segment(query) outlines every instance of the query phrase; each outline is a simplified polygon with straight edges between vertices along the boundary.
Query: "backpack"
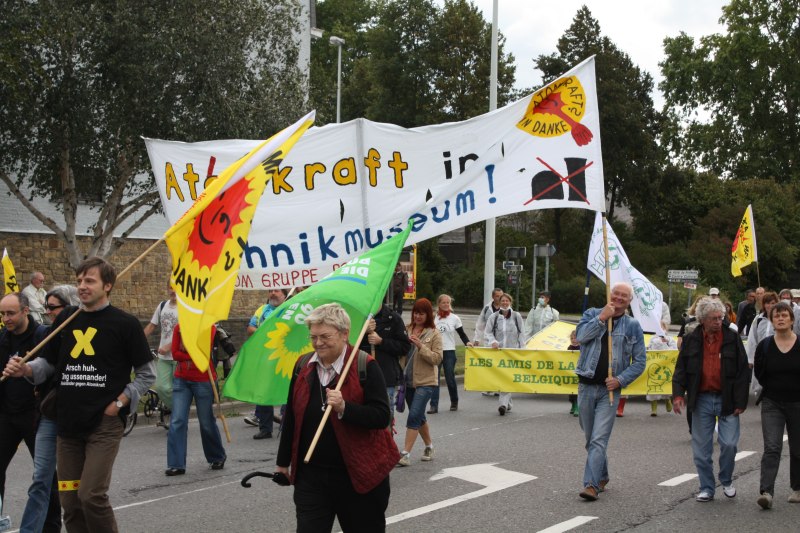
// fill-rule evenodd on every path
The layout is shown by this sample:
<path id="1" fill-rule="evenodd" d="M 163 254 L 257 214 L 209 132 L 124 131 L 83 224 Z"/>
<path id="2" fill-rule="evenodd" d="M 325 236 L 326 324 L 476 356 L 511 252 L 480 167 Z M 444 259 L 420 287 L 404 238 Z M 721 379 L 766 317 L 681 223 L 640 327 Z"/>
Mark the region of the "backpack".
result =
<path id="1" fill-rule="evenodd" d="M 522 332 L 521 331 L 518 320 L 516 319 L 516 315 L 510 315 L 515 318 L 514 319 L 513 321 L 517 329 L 518 334 Z M 495 320 L 495 321 L 492 328 L 492 333 L 493 337 L 497 338 L 496 333 L 497 324 L 497 320 Z M 498 311 L 494 313 L 499 313 L 499 311 Z"/>
<path id="2" fill-rule="evenodd" d="M 366 366 L 368 354 L 362 350 L 358 350 L 358 361 L 357 365 L 358 369 L 359 381 L 362 386 L 366 382 L 367 376 Z M 307 365 L 314 353 L 313 351 L 300 357 L 296 363 L 293 377 L 296 378 L 299 374 L 301 369 Z"/>

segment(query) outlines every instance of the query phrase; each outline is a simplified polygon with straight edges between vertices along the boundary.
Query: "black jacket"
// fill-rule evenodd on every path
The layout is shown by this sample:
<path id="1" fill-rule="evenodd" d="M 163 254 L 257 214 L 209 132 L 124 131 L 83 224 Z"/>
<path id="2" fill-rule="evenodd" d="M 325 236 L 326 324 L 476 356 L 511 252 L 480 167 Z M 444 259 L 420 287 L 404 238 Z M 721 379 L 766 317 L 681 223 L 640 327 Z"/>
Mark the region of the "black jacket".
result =
<path id="1" fill-rule="evenodd" d="M 4 328 L 0 332 L 0 368 L 4 368 L 12 356 L 17 355 L 21 357 L 34 348 L 46 335 L 48 328 L 38 323 L 29 316 L 28 325 L 25 331 L 18 335 L 13 334 Z M 37 407 L 34 386 L 24 378 L 10 378 L 0 383 L 0 411 L 11 414 L 23 412 Z"/>
<path id="2" fill-rule="evenodd" d="M 723 326 L 722 330 L 723 338 L 721 350 L 721 387 L 722 403 L 721 416 L 729 416 L 737 408 L 743 410 L 747 408 L 749 386 L 751 374 L 745 349 L 737 332 Z M 694 410 L 703 369 L 703 328 L 701 324 L 683 338 L 672 381 L 673 397 L 687 396 L 686 400 L 688 409 Z"/>
<path id="3" fill-rule="evenodd" d="M 402 373 L 399 362 L 400 357 L 407 355 L 411 347 L 411 343 L 408 337 L 405 325 L 401 317 L 386 305 L 382 305 L 380 311 L 375 315 L 376 327 L 376 332 L 382 339 L 382 343 L 375 346 L 375 357 L 382 371 L 387 387 L 393 387 L 399 383 Z M 371 348 L 366 334 L 359 349 L 371 354 Z"/>

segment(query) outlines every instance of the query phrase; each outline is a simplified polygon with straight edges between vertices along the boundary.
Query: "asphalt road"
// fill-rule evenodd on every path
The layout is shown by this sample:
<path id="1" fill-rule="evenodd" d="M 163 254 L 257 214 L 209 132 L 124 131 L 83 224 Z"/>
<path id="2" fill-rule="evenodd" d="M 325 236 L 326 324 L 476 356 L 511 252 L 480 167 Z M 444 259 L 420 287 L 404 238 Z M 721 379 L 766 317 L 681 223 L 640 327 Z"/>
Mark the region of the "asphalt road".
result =
<path id="1" fill-rule="evenodd" d="M 624 418 L 617 419 L 609 449 L 611 483 L 596 503 L 579 499 L 585 454 L 583 436 L 564 396 L 515 395 L 513 411 L 504 417 L 497 415 L 497 399 L 461 390 L 459 411 L 429 415 L 436 454 L 433 462 L 421 463 L 421 441 L 412 452 L 412 466 L 395 470 L 391 475 L 392 495 L 387 513 L 388 531 L 530 532 L 535 531 L 691 531 L 706 532 L 797 531 L 799 507 L 785 501 L 789 493 L 788 452 L 785 448 L 778 477 L 774 510 L 764 512 L 756 505 L 762 444 L 759 409 L 752 407 L 742 416 L 742 433 L 735 473 L 736 498 L 728 499 L 718 490 L 714 502 L 696 503 L 697 483 L 685 418 L 674 415 L 649 416 L 649 404 L 642 400 L 629 400 Z M 203 459 L 197 422 L 190 422 L 188 470 L 185 476 L 166 478 L 166 431 L 154 426 L 138 425 L 122 443 L 109 494 L 122 532 L 167 531 L 171 533 L 217 531 L 242 532 L 282 532 L 295 530 L 292 489 L 279 487 L 266 478 L 255 478 L 251 489 L 238 484 L 244 475 L 254 470 L 273 471 L 278 440 L 252 440 L 255 429 L 244 424 L 241 416 L 229 412 L 232 443 L 225 445 L 229 459 L 223 471 L 211 471 Z M 8 468 L 5 511 L 18 524 L 31 474 L 31 461 L 23 447 Z M 405 414 L 401 414 L 396 442 L 402 443 Z M 444 388 L 442 407 L 450 405 Z M 250 411 L 242 404 L 239 415 Z"/>

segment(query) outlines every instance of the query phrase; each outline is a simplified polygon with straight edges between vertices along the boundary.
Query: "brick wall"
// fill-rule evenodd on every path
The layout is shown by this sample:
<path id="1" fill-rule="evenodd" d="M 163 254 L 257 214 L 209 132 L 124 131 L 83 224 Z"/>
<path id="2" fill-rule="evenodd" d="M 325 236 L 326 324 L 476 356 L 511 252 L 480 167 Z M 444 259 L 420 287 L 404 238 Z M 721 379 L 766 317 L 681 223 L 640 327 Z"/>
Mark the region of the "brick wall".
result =
<path id="1" fill-rule="evenodd" d="M 69 266 L 68 255 L 63 243 L 52 235 L 0 232 L 0 242 L 7 249 L 15 269 L 19 284 L 23 288 L 29 284 L 31 272 L 40 271 L 45 275 L 45 288 L 49 289 L 55 285 L 75 283 L 74 271 Z M 123 278 L 118 279 L 111 294 L 112 303 L 145 321 L 149 320 L 158 304 L 166 298 L 166 286 L 171 266 L 171 259 L 166 245 L 162 244 L 147 255 Z M 267 300 L 267 291 L 237 291 L 234 295 L 229 317 L 233 319 L 249 318 L 257 308 Z M 119 273 L 152 244 L 154 240 L 130 240 L 109 259 Z M 88 238 L 78 238 L 84 249 L 88 249 Z"/>

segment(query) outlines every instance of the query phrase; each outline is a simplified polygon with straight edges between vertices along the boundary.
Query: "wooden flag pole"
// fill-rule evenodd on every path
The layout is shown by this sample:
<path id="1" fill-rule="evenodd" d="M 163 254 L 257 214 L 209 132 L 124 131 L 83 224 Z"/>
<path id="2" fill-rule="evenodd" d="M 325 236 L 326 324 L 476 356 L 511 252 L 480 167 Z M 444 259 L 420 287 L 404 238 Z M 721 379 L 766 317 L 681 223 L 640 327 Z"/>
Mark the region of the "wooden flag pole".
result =
<path id="1" fill-rule="evenodd" d="M 358 338 L 344 367 L 337 383 L 335 390 L 339 392 L 357 354 L 360 350 L 360 346 L 367 329 L 369 322 L 373 317 L 371 313 L 366 319 Z M 321 435 L 321 433 L 329 417 L 332 410 L 332 405 L 328 404 L 326 408 L 319 426 L 310 445 L 304 460 L 306 464 L 310 461 L 311 457 Z"/>
<path id="2" fill-rule="evenodd" d="M 217 405 L 218 411 L 217 417 L 222 421 L 223 427 L 226 437 L 227 443 L 231 443 L 231 438 L 226 419 L 222 411 L 221 402 L 216 383 L 212 373 L 211 364 L 212 360 L 210 358 L 207 372 L 214 396 L 214 400 Z M 213 346 L 212 351 L 213 353 Z"/>
<path id="3" fill-rule="evenodd" d="M 83 309 L 79 306 L 77 311 L 66 319 L 36 346 L 31 350 L 21 359 L 21 363 L 25 363 L 61 331 L 73 320 L 74 320 Z M 160 244 L 164 242 L 164 236 L 147 249 L 135 259 L 124 269 L 118 274 L 117 279 L 122 277 L 129 272 L 131 268 L 151 252 Z M 0 382 L 6 381 L 7 376 L 1 376 Z"/>
<path id="4" fill-rule="evenodd" d="M 610 272 L 610 267 L 607 232 L 606 215 L 604 212 L 602 215 L 603 238 L 605 261 L 606 294 L 607 300 L 607 304 L 611 303 Z M 607 322 L 608 344 L 608 355 L 609 359 L 608 364 L 608 377 L 613 378 L 612 368 L 613 358 L 612 347 L 613 345 L 612 340 L 613 314 Z M 609 399 L 610 405 L 613 405 L 613 391 L 609 389 Z"/>

